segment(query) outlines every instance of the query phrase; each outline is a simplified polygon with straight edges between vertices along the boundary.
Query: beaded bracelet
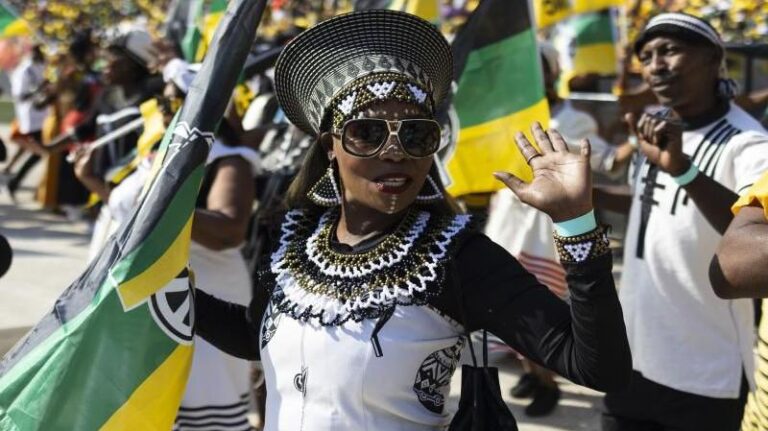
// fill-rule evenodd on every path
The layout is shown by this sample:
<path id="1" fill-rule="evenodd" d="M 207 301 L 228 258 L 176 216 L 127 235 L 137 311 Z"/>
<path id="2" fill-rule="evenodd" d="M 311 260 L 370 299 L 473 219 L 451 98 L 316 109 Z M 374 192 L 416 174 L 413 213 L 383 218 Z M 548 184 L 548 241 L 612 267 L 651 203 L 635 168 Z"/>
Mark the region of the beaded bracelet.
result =
<path id="1" fill-rule="evenodd" d="M 601 256 L 610 252 L 609 241 L 607 235 L 607 226 L 600 226 L 595 229 L 587 233 L 576 236 L 561 236 L 554 232 L 554 239 L 558 254 L 562 263 L 581 263 Z"/>

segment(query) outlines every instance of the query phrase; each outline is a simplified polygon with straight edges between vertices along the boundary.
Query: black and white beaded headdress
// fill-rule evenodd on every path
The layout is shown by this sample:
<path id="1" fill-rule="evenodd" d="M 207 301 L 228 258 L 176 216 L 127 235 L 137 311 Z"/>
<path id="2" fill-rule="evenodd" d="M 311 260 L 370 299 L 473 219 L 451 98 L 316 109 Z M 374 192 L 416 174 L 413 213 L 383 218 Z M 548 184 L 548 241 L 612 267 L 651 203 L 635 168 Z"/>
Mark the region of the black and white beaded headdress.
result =
<path id="1" fill-rule="evenodd" d="M 303 131 L 315 135 L 332 127 L 336 129 L 375 101 L 392 99 L 413 102 L 432 114 L 448 95 L 451 87 L 453 66 L 450 46 L 442 35 L 431 23 L 416 16 L 401 12 L 386 10 L 364 10 L 338 16 L 321 23 L 302 33 L 287 45 L 277 61 L 275 72 L 276 95 L 289 120 Z"/>

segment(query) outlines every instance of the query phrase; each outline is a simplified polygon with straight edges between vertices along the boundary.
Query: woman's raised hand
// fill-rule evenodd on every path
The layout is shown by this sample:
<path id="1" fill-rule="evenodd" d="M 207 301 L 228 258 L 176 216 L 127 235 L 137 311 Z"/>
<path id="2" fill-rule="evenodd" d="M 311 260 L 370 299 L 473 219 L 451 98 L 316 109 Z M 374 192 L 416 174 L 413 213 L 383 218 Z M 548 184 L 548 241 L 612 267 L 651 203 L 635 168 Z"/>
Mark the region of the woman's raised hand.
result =
<path id="1" fill-rule="evenodd" d="M 497 172 L 493 174 L 516 194 L 521 201 L 548 214 L 554 222 L 560 222 L 580 216 L 592 210 L 592 192 L 590 162 L 590 143 L 585 139 L 580 142 L 578 154 L 569 152 L 567 144 L 559 132 L 553 129 L 545 132 L 537 121 L 531 129 L 540 152 L 530 143 L 523 133 L 517 133 L 516 143 L 526 161 L 533 170 L 533 180 L 529 184 L 507 172 Z"/>

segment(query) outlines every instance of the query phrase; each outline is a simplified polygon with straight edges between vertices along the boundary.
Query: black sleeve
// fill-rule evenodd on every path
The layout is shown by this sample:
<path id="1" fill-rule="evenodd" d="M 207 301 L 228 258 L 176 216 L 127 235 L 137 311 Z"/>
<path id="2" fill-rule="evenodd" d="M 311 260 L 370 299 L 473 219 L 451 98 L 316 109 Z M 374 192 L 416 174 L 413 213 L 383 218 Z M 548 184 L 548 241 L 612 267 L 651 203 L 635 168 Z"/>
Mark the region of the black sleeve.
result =
<path id="1" fill-rule="evenodd" d="M 457 254 L 454 277 L 459 279 L 460 295 L 468 322 L 464 322 L 469 330 L 487 329 L 526 357 L 579 384 L 603 391 L 624 389 L 628 384 L 632 368 L 631 357 L 622 312 L 612 276 L 612 257 L 608 254 L 582 264 L 565 264 L 571 300 L 570 306 L 552 293 L 505 250 L 483 235 L 475 235 L 467 241 Z M 460 316 L 461 312 L 455 309 L 460 296 L 453 294 L 453 308 L 445 297 L 442 302 L 449 308 L 446 313 Z M 455 282 L 446 287 L 445 291 L 454 290 Z M 452 294 L 444 291 L 444 296 Z"/>
<path id="2" fill-rule="evenodd" d="M 247 360 L 260 360 L 259 341 L 259 328 L 264 309 L 261 298 L 254 298 L 249 307 L 220 300 L 198 289 L 195 295 L 195 321 L 197 334 L 219 349 L 233 356 Z"/>

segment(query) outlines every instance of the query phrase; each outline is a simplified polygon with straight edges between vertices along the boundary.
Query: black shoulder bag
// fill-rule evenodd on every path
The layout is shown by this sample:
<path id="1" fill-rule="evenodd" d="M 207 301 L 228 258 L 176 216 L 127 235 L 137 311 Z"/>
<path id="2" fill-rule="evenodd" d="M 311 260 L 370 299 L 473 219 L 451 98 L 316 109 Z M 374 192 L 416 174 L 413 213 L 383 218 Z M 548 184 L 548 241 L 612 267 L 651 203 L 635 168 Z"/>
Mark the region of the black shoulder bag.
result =
<path id="1" fill-rule="evenodd" d="M 451 262 L 451 284 L 456 294 L 459 309 L 465 330 L 465 336 L 469 344 L 473 365 L 462 365 L 462 383 L 458 409 L 449 426 L 448 431 L 519 431 L 513 415 L 502 399 L 497 368 L 488 366 L 487 332 L 483 329 L 483 362 L 482 367 L 478 366 L 468 327 L 467 315 L 465 310 L 459 285 L 458 272 Z"/>

